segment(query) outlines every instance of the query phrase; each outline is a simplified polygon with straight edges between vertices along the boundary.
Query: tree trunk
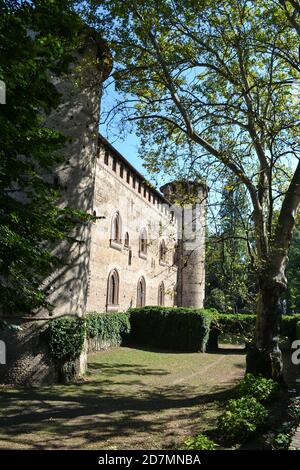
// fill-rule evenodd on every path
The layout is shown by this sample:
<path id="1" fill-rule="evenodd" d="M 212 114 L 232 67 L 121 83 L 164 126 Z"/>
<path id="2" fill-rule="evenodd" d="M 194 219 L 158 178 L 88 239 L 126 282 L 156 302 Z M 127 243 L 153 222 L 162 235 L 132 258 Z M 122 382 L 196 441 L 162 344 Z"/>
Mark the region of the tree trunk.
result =
<path id="1" fill-rule="evenodd" d="M 282 354 L 279 348 L 280 321 L 281 317 L 280 300 L 283 290 L 283 284 L 275 281 L 274 277 L 265 276 L 259 280 L 259 295 L 257 307 L 257 315 L 255 337 L 254 344 L 249 347 L 246 360 L 246 371 L 255 375 L 261 375 L 267 378 L 271 378 L 280 382 L 283 380 L 283 367 Z"/>

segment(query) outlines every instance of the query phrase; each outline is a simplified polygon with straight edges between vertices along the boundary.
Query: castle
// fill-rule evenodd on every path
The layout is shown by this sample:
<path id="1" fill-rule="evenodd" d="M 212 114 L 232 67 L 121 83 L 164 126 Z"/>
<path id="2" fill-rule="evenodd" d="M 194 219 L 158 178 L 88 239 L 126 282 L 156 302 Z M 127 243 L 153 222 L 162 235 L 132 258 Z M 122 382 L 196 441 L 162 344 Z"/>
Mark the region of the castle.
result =
<path id="1" fill-rule="evenodd" d="M 110 72 L 111 66 L 110 56 L 105 42 L 90 33 L 87 37 L 86 48 L 77 52 L 68 76 L 51 78 L 62 96 L 60 107 L 46 118 L 45 125 L 57 129 L 68 138 L 63 152 L 64 161 L 51 176 L 61 189 L 61 205 L 74 207 L 93 215 L 93 220 L 79 225 L 73 235 L 74 243 L 62 242 L 55 251 L 64 261 L 62 265 L 44 284 L 53 311 L 39 310 L 31 321 L 22 320 L 22 331 L 15 333 L 2 333 L 7 344 L 8 374 L 4 381 L 23 383 L 34 382 L 38 374 L 40 382 L 45 367 L 45 351 L 37 348 L 37 341 L 32 333 L 32 325 L 60 315 L 83 315 L 87 312 L 108 312 L 125 311 L 130 307 L 153 305 L 203 307 L 205 279 L 204 261 L 205 257 L 205 202 L 207 194 L 206 186 L 202 182 L 177 181 L 164 185 L 160 192 L 149 184 L 141 174 L 99 133 L 100 100 L 102 85 Z M 185 201 L 185 194 L 193 195 L 193 200 Z"/>

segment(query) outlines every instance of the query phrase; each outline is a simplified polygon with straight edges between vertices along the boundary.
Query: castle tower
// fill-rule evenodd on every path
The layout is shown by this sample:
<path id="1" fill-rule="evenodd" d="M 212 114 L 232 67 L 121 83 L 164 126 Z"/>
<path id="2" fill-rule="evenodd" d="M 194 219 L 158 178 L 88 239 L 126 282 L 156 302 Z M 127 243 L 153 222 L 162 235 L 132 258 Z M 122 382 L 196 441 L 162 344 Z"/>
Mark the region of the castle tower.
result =
<path id="1" fill-rule="evenodd" d="M 110 72 L 112 65 L 110 53 L 106 42 L 93 30 L 86 27 L 84 40 L 81 46 L 77 51 L 73 51 L 73 60 L 67 73 L 59 77 L 52 77 L 52 82 L 61 95 L 61 104 L 46 118 L 45 125 L 59 131 L 67 138 L 66 143 L 60 154 L 65 157 L 61 165 L 57 166 L 54 170 L 53 176 L 60 189 L 61 195 L 60 203 L 62 207 L 68 206 L 80 210 L 89 214 L 93 214 L 93 202 L 95 169 L 98 150 L 98 136 L 100 105 L 102 90 L 102 84 Z M 62 314 L 68 314 L 81 315 L 85 313 L 89 278 L 89 269 L 91 230 L 91 223 L 79 224 L 72 235 L 76 241 L 71 245 L 65 240 L 57 247 L 56 252 L 63 261 L 63 265 L 45 281 L 45 287 L 49 302 L 54 306 L 53 315 Z"/>
<path id="2" fill-rule="evenodd" d="M 178 238 L 176 258 L 178 269 L 176 291 L 176 305 L 184 307 L 202 308 L 203 306 L 205 291 L 205 207 L 208 190 L 206 185 L 200 181 L 175 181 L 162 186 L 161 191 L 174 207 L 178 221 Z"/>

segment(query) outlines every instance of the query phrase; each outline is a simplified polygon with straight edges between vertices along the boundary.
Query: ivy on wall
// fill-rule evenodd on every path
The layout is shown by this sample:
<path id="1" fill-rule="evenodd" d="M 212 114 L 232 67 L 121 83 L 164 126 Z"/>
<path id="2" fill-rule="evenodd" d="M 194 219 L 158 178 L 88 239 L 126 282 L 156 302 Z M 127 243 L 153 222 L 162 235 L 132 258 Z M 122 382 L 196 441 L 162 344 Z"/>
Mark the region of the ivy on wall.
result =
<path id="1" fill-rule="evenodd" d="M 65 317 L 61 318 L 55 319 L 49 323 L 47 330 L 47 334 L 50 352 L 52 357 L 56 360 L 65 362 L 74 360 L 79 357 L 83 349 L 86 331 L 85 320 L 80 317 Z"/>

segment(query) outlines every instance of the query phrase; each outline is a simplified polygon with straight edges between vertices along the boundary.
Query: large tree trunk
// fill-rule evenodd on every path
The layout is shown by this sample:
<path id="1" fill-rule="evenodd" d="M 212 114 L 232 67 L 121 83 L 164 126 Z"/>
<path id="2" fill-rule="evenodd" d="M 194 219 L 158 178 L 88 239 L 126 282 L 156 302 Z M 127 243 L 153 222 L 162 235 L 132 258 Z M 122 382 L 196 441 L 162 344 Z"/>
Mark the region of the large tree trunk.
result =
<path id="1" fill-rule="evenodd" d="M 286 281 L 284 271 L 279 271 L 276 276 L 272 276 L 270 272 L 264 274 L 259 280 L 259 293 L 257 307 L 257 317 L 254 344 L 249 347 L 246 360 L 246 371 L 254 374 L 259 375 L 279 381 L 283 381 L 283 367 L 282 354 L 279 347 L 279 340 L 281 315 L 280 300 L 283 292 L 286 287 Z"/>

